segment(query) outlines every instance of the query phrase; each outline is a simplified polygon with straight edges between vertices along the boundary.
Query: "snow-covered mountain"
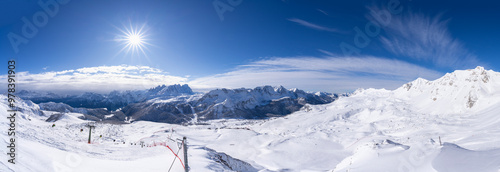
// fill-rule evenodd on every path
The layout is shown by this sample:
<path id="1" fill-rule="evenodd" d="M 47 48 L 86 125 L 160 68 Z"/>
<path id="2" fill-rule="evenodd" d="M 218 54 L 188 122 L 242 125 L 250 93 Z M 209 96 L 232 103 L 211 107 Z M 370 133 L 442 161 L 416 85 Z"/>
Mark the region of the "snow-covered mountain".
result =
<path id="1" fill-rule="evenodd" d="M 186 95 L 190 95 L 194 94 L 194 93 L 190 87 L 186 84 L 182 85 L 176 84 L 177 85 L 172 85 L 168 86 L 164 85 L 155 87 L 156 88 L 149 89 L 146 93 L 148 97 L 153 98 L 157 97 L 174 96 Z"/>
<path id="2" fill-rule="evenodd" d="M 194 108 L 200 119 L 240 118 L 248 119 L 275 116 L 283 116 L 299 110 L 301 108 L 306 104 L 324 104 L 332 102 L 339 97 L 335 94 L 321 94 L 307 93 L 302 90 L 296 89 L 292 89 L 288 90 L 281 86 L 278 87 L 264 86 L 251 89 L 247 89 L 243 88 L 239 89 L 218 89 L 209 92 L 193 103 L 195 108 Z"/>
<path id="3" fill-rule="evenodd" d="M 177 123 L 202 120 L 207 120 L 227 118 L 244 119 L 258 119 L 275 116 L 283 116 L 299 110 L 306 104 L 323 104 L 332 102 L 340 96 L 336 94 L 320 93 L 307 93 L 298 89 L 292 89 L 288 90 L 283 87 L 262 86 L 251 89 L 242 88 L 240 89 L 219 89 L 213 90 L 205 94 L 188 97 L 178 97 L 167 100 L 154 99 L 141 103 L 132 104 L 123 108 L 124 113 L 133 120 L 143 120 L 160 122 Z"/>
<path id="4" fill-rule="evenodd" d="M 63 113 L 76 113 L 83 114 L 79 118 L 85 120 L 100 121 L 114 123 L 124 123 L 126 117 L 125 116 L 121 111 L 108 111 L 107 109 L 103 108 L 74 108 L 68 105 L 63 103 L 48 102 L 46 103 L 38 103 L 40 110 L 49 111 L 51 111 Z"/>
<path id="5" fill-rule="evenodd" d="M 46 99 L 58 99 L 63 98 L 68 96 L 66 95 L 61 95 L 50 92 L 39 92 L 26 90 L 22 90 L 17 93 L 17 95 L 20 97 L 27 100 L 43 98 Z"/>
<path id="6" fill-rule="evenodd" d="M 120 108 L 132 103 L 142 102 L 148 100 L 156 98 L 161 98 L 166 99 L 178 96 L 195 94 L 188 85 L 181 85 L 177 84 L 168 86 L 164 85 L 159 86 L 146 90 L 122 91 L 114 91 L 107 94 L 102 94 L 87 92 L 80 95 L 60 95 L 52 93 L 37 92 L 24 90 L 19 92 L 18 96 L 24 99 L 32 101 L 36 103 L 42 103 L 51 102 L 62 103 L 72 106 L 70 107 L 87 108 L 106 108 L 112 111 Z"/>
<path id="7" fill-rule="evenodd" d="M 452 73 L 447 73 L 442 77 L 434 81 L 430 81 L 420 78 L 401 87 L 393 92 L 401 98 L 409 101 L 420 108 L 427 113 L 435 113 L 448 114 L 465 113 L 480 109 L 483 109 L 499 102 L 500 100 L 496 98 L 500 93 L 500 73 L 490 70 L 486 70 L 482 67 L 476 67 L 478 68 L 467 70 L 459 70 Z M 440 107 L 435 109 L 431 109 L 425 108 L 431 106 Z"/>
<path id="8" fill-rule="evenodd" d="M 41 109 L 51 111 L 80 113 L 84 114 L 83 119 L 112 122 L 130 122 L 140 120 L 171 123 L 182 123 L 225 118 L 250 119 L 257 119 L 275 116 L 283 116 L 299 110 L 306 104 L 323 104 L 332 102 L 340 96 L 336 94 L 319 92 L 317 93 L 310 93 L 297 89 L 292 89 L 288 90 L 281 86 L 277 87 L 265 86 L 252 89 L 216 89 L 204 94 L 195 94 L 188 85 L 172 85 L 168 86 L 162 85 L 147 90 L 125 91 L 114 91 L 106 95 L 94 93 L 85 93 L 81 95 L 73 96 L 63 96 L 51 93 L 42 93 L 23 91 L 19 97 L 26 98 L 40 104 Z"/>

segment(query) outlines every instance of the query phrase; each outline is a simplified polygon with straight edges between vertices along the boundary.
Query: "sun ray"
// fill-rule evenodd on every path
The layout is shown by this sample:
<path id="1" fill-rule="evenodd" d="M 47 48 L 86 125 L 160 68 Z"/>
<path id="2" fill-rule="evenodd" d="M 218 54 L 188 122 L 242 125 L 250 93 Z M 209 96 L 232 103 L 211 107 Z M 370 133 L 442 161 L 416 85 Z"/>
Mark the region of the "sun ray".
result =
<path id="1" fill-rule="evenodd" d="M 147 53 L 145 53 L 149 50 L 147 46 L 153 46 L 152 44 L 147 41 L 149 41 L 148 36 L 146 32 L 147 32 L 146 24 L 141 25 L 139 26 L 135 26 L 131 24 L 133 23 L 129 23 L 128 27 L 126 26 L 125 25 L 123 29 L 116 27 L 121 34 L 117 36 L 114 41 L 120 42 L 124 47 L 117 53 L 119 54 L 123 52 L 127 54 L 134 55 L 141 55 L 141 54 L 147 57 Z"/>

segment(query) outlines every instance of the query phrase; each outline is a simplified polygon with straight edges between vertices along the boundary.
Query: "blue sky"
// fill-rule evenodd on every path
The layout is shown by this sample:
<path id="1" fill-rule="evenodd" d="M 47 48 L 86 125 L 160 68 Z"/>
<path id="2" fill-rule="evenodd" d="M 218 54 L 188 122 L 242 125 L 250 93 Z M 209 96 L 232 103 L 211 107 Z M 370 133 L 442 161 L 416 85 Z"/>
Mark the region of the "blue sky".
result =
<path id="1" fill-rule="evenodd" d="M 0 46 L 4 60 L 16 59 L 20 89 L 44 90 L 89 91 L 116 89 L 140 89 L 162 84 L 187 83 L 199 90 L 221 87 L 237 88 L 264 85 L 281 85 L 313 91 L 343 92 L 363 88 L 381 88 L 394 89 L 405 83 L 420 77 L 433 80 L 448 72 L 480 66 L 499 71 L 500 24 L 496 21 L 500 18 L 498 3 L 492 1 L 442 1 L 410 0 L 363 1 L 249 0 L 210 0 L 206 1 L 184 0 L 101 1 L 53 0 L 2 0 L 0 4 Z M 142 27 L 146 44 L 144 53 L 122 51 L 124 43 L 116 40 L 124 34 L 120 30 Z M 28 32 L 33 35 L 23 35 L 26 20 L 34 25 L 33 16 L 37 16 L 39 27 L 35 26 L 37 32 Z M 382 14 L 385 10 L 390 16 L 388 24 L 376 19 L 372 13 Z M 27 41 L 13 45 L 12 34 L 24 37 Z M 51 15 L 39 3 L 57 5 L 57 12 L 53 6 L 49 6 L 49 11 L 56 11 Z M 348 49 L 357 53 L 345 53 Z"/>

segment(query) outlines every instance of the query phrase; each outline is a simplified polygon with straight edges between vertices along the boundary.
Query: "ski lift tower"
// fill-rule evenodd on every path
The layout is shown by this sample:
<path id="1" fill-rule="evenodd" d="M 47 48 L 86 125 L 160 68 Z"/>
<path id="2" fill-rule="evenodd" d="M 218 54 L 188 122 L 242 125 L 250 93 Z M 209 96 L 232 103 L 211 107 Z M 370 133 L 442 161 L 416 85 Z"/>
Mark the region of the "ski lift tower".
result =
<path id="1" fill-rule="evenodd" d="M 95 130 L 95 125 L 90 123 L 89 123 L 85 126 L 88 127 L 89 127 L 89 133 L 88 144 L 91 144 L 91 132 L 93 127 Z"/>

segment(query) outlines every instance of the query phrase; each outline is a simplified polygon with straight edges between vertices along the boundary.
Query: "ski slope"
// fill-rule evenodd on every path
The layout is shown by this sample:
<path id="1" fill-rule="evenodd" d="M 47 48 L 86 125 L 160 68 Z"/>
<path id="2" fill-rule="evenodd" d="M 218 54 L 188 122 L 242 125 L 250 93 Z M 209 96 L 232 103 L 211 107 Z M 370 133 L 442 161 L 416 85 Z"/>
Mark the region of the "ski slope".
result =
<path id="1" fill-rule="evenodd" d="M 167 140 L 187 137 L 189 164 L 191 171 L 329 171 L 341 172 L 370 171 L 414 171 L 431 172 L 436 171 L 465 172 L 475 171 L 500 172 L 500 73 L 479 68 L 470 70 L 456 71 L 434 81 L 418 79 L 395 90 L 373 89 L 360 89 L 350 96 L 341 98 L 332 103 L 324 105 L 308 105 L 296 112 L 284 117 L 259 120 L 218 119 L 187 126 L 140 121 L 125 125 L 97 124 L 92 144 L 86 144 L 89 130 L 84 127 L 89 121 L 80 120 L 77 113 L 66 113 L 61 120 L 51 123 L 45 121 L 52 112 L 37 113 L 37 105 L 26 102 L 17 102 L 24 110 L 17 118 L 17 160 L 15 166 L 7 162 L 6 150 L 2 149 L 4 156 L 0 156 L 0 171 L 167 171 L 175 157 L 169 149 L 164 146 L 141 147 L 138 143 L 143 142 L 149 145 L 156 143 L 166 143 L 177 152 L 177 143 Z M 6 132 L 1 132 L 2 139 L 0 146 L 5 148 L 8 143 Z M 4 117 L 0 121 L 1 131 L 7 131 L 8 122 Z M 180 161 L 176 160 L 171 171 L 183 171 Z M 0 107 L 0 112 L 5 113 L 8 107 L 3 102 Z M 2 102 L 6 101 L 5 96 L 1 96 Z"/>

